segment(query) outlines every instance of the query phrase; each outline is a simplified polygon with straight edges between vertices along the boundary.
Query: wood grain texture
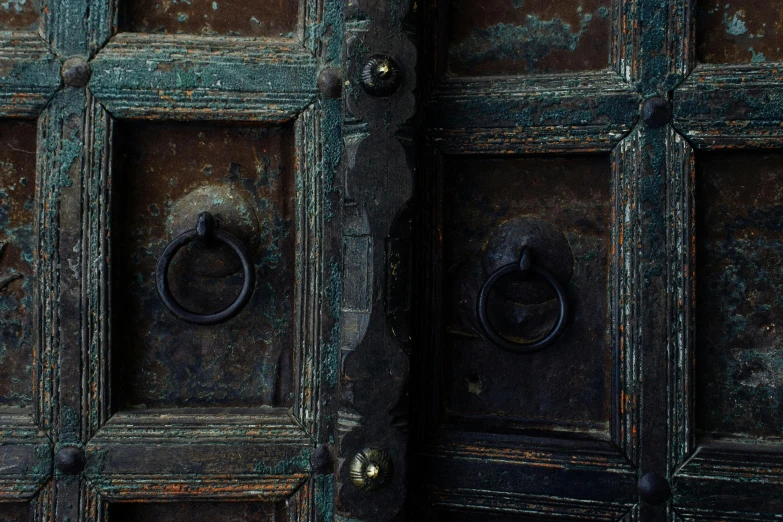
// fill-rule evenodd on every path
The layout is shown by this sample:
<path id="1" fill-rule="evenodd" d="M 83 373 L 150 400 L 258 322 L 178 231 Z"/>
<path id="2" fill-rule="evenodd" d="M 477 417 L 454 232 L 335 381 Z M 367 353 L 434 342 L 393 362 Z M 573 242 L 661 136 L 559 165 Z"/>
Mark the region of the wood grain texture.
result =
<path id="1" fill-rule="evenodd" d="M 0 33 L 0 117 L 32 117 L 38 115 L 60 85 L 60 64 L 43 41 L 34 33 L 6 33 Z"/>
<path id="2" fill-rule="evenodd" d="M 641 410 L 639 406 L 641 361 L 639 348 L 643 335 L 640 326 L 641 313 L 639 297 L 642 282 L 639 270 L 639 253 L 638 248 L 642 232 L 642 221 L 636 210 L 641 196 L 640 178 L 642 171 L 641 159 L 638 153 L 641 136 L 638 128 L 613 151 L 613 217 L 612 238 L 613 246 L 611 287 L 613 320 L 611 325 L 615 360 L 612 399 L 613 422 L 612 427 L 612 440 L 622 451 L 631 463 L 638 464 L 640 414 Z"/>
<path id="3" fill-rule="evenodd" d="M 13 408 L 0 410 L 0 461 L 3 465 L 0 469 L 0 498 L 3 502 L 29 500 L 39 493 L 52 474 L 52 457 L 49 440 L 35 423 L 30 409 Z"/>
<path id="4" fill-rule="evenodd" d="M 586 73 L 557 75 L 538 75 L 520 78 L 448 79 L 439 83 L 425 104 L 428 131 L 433 142 L 446 153 L 466 153 L 501 154 L 532 152 L 591 152 L 611 149 L 631 130 L 637 118 L 639 98 L 612 70 Z"/>
<path id="5" fill-rule="evenodd" d="M 289 120 L 304 109 L 316 96 L 316 59 L 294 39 L 265 40 L 212 37 L 151 35 L 124 33 L 112 39 L 93 62 L 90 89 L 113 116 L 125 118 L 228 120 L 255 120 L 278 122 Z"/>
<path id="6" fill-rule="evenodd" d="M 116 31 L 117 23 L 117 0 L 41 0 L 42 6 L 42 36 L 51 48 L 59 55 L 67 57 L 74 56 L 80 56 L 84 58 L 92 57 Z"/>
<path id="7" fill-rule="evenodd" d="M 776 64 L 715 65 L 698 66 L 689 78 L 675 92 L 673 100 L 676 128 L 698 148 L 711 149 L 720 149 L 740 147 L 753 147 L 774 148 L 779 146 L 781 134 L 780 121 L 783 117 L 783 93 L 779 87 L 783 77 Z"/>

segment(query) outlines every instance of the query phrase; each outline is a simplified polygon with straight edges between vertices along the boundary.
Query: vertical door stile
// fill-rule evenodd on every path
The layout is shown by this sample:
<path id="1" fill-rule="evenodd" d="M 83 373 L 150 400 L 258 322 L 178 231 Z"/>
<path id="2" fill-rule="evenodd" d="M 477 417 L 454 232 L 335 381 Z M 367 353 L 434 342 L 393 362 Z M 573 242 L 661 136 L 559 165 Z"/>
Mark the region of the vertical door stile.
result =
<path id="1" fill-rule="evenodd" d="M 689 260 L 690 207 L 687 194 L 680 191 L 689 189 L 687 145 L 677 136 L 670 123 L 672 91 L 692 70 L 692 39 L 691 2 L 685 0 L 641 1 L 639 13 L 641 54 L 638 86 L 644 98 L 639 142 L 636 152 L 640 156 L 638 217 L 641 225 L 638 264 L 640 288 L 636 305 L 639 311 L 640 397 L 641 402 L 639 452 L 640 520 L 652 520 L 665 515 L 670 521 L 676 518 L 672 503 L 668 501 L 675 464 L 681 460 L 690 421 L 687 403 L 690 365 L 680 366 L 689 359 L 683 352 L 689 348 L 691 278 L 680 262 Z M 644 495 L 642 484 L 651 485 L 647 495 L 660 496 L 663 502 Z M 655 114 L 661 114 L 661 120 L 657 122 Z"/>

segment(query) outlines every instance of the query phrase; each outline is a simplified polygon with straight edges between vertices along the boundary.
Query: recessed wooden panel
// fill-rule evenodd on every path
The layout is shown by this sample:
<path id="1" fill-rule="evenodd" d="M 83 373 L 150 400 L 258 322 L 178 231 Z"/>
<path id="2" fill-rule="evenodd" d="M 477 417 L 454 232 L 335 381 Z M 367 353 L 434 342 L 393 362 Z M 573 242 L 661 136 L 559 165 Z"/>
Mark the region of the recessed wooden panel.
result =
<path id="1" fill-rule="evenodd" d="M 0 406 L 25 406 L 30 404 L 32 399 L 32 379 L 31 375 L 33 336 L 32 316 L 33 306 L 35 237 L 34 233 L 36 162 L 36 124 L 32 121 L 0 120 Z"/>
<path id="2" fill-rule="evenodd" d="M 161 503 L 139 502 L 127 502 L 109 504 L 109 514 L 111 522 L 152 522 L 175 521 L 202 522 L 282 522 L 288 520 L 284 502 L 275 503 L 267 502 L 171 502 Z"/>
<path id="3" fill-rule="evenodd" d="M 697 217 L 697 266 L 696 337 L 697 427 L 708 435 L 759 438 L 783 436 L 783 281 L 783 153 L 753 152 L 701 153 L 697 157 L 696 199 Z"/>
<path id="4" fill-rule="evenodd" d="M 232 0 L 126 0 L 122 7 L 121 25 L 125 31 L 148 33 L 216 35 L 274 37 L 293 37 L 296 27 L 299 10 L 299 0 L 264 0 L 258 1 Z"/>
<path id="5" fill-rule="evenodd" d="M 0 503 L 0 522 L 25 522 L 33 520 L 30 504 L 14 502 L 12 503 Z"/>
<path id="6" fill-rule="evenodd" d="M 697 54 L 699 61 L 707 63 L 760 63 L 772 61 L 779 61 L 783 59 L 783 10 L 777 2 L 765 0 L 697 0 Z"/>
<path id="7" fill-rule="evenodd" d="M 448 415 L 478 427 L 509 426 L 582 431 L 605 434 L 609 423 L 612 350 L 609 338 L 608 280 L 610 245 L 610 165 L 607 156 L 540 156 L 515 159 L 449 158 L 444 168 L 444 198 L 443 205 L 444 335 Z M 570 301 L 571 315 L 566 332 L 554 345 L 537 354 L 523 355 L 506 352 L 478 335 L 476 301 L 479 290 L 491 271 L 486 266 L 499 252 L 492 245 L 500 229 L 520 219 L 546 224 L 570 252 L 573 268 L 568 268 L 569 260 L 557 261 L 558 266 L 544 266 L 558 274 Z M 489 317 L 504 336 L 527 341 L 542 337 L 554 325 L 559 312 L 554 292 L 539 278 L 515 280 L 515 274 L 498 281 L 489 308 Z M 501 243 L 515 256 L 521 249 L 523 239 L 511 233 Z"/>
<path id="8" fill-rule="evenodd" d="M 295 186 L 292 127 L 238 127 L 179 124 L 130 123 L 119 125 L 114 141 L 118 150 L 115 161 L 112 243 L 114 391 L 123 407 L 288 405 L 291 399 L 293 308 L 295 288 Z M 255 264 L 256 280 L 253 297 L 238 316 L 220 325 L 198 326 L 184 322 L 168 312 L 158 295 L 155 279 L 156 263 L 168 243 L 181 231 L 194 228 L 198 213 L 215 205 L 225 211 L 216 215 L 223 229 L 237 236 L 247 247 Z M 183 306 L 197 313 L 219 312 L 235 300 L 243 283 L 241 264 L 228 247 L 194 242 L 177 253 L 168 272 L 173 295 Z"/>
<path id="9" fill-rule="evenodd" d="M 451 17 L 451 38 L 449 50 L 449 65 L 452 72 L 460 76 L 522 74 L 602 69 L 608 66 L 609 59 L 611 24 L 611 2 L 607 0 L 554 1 L 550 0 L 455 0 L 450 3 Z"/>
<path id="10" fill-rule="evenodd" d="M 553 519 L 550 517 L 533 517 L 520 514 L 515 516 L 510 514 L 490 514 L 484 511 L 476 512 L 443 512 L 437 517 L 437 522 L 548 522 Z M 568 520 L 574 522 L 585 522 L 584 520 L 571 518 L 569 516 Z"/>
<path id="11" fill-rule="evenodd" d="M 41 0 L 4 0 L 0 2 L 0 30 L 23 30 L 36 31 L 38 28 Z"/>

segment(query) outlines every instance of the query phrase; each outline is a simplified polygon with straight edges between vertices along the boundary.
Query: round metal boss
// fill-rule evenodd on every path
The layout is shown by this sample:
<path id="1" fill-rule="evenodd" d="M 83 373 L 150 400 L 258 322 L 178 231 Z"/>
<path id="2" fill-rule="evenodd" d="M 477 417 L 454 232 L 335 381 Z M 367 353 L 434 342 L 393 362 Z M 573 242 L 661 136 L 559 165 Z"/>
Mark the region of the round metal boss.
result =
<path id="1" fill-rule="evenodd" d="M 373 55 L 367 59 L 362 67 L 360 82 L 363 88 L 368 94 L 378 97 L 386 97 L 391 95 L 399 88 L 403 77 L 402 72 L 397 63 L 394 59 L 386 55 Z"/>
<path id="2" fill-rule="evenodd" d="M 84 469 L 85 461 L 85 457 L 83 449 L 77 446 L 64 446 L 59 449 L 55 456 L 55 466 L 59 472 L 69 475 L 79 474 Z"/>
<path id="3" fill-rule="evenodd" d="M 350 463 L 350 475 L 352 483 L 357 487 L 366 491 L 375 491 L 379 489 L 388 482 L 391 477 L 393 470 L 391 459 L 388 453 L 380 449 L 374 448 L 366 448 L 357 454 Z"/>

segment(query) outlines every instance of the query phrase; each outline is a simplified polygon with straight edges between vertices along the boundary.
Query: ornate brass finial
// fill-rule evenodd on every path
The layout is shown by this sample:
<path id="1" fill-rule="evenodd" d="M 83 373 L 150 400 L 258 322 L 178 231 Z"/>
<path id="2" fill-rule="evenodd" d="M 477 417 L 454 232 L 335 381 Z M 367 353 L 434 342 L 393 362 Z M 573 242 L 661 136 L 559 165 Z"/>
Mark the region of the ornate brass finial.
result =
<path id="1" fill-rule="evenodd" d="M 391 477 L 393 469 L 391 459 L 388 453 L 382 450 L 375 448 L 367 448 L 356 454 L 350 464 L 350 476 L 352 481 L 355 486 L 366 491 L 375 491 L 379 489 L 388 482 Z"/>

